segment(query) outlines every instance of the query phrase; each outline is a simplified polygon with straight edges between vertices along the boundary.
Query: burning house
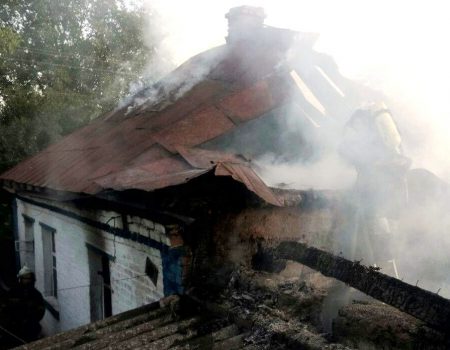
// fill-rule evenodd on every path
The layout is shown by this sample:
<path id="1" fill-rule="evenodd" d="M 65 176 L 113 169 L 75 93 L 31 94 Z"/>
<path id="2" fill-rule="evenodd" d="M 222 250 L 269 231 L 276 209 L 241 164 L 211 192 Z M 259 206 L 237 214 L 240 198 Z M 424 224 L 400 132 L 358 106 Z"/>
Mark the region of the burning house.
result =
<path id="1" fill-rule="evenodd" d="M 263 9 L 239 6 L 228 13 L 229 31 L 226 44 L 193 57 L 155 85 L 141 91 L 120 108 L 96 120 L 1 175 L 2 187 L 14 194 L 13 205 L 18 267 L 26 264 L 36 271 L 37 287 L 45 297 L 47 310 L 42 326 L 47 335 L 63 332 L 56 336 L 42 340 L 26 348 L 98 348 L 108 346 L 135 348 L 211 346 L 238 348 L 245 346 L 279 348 L 306 346 L 310 348 L 344 348 L 323 335 L 341 304 L 328 295 L 338 283 L 299 263 L 283 263 L 263 250 L 282 241 L 294 241 L 335 252 L 340 230 L 345 226 L 343 196 L 339 190 L 286 189 L 289 185 L 277 184 L 265 179 L 264 157 L 269 155 L 274 165 L 292 162 L 315 164 L 338 149 L 335 133 L 342 131 L 349 117 L 362 103 L 380 97 L 375 93 L 341 76 L 332 58 L 312 49 L 318 35 L 265 26 Z M 354 346 L 376 343 L 384 333 L 393 347 L 415 341 L 441 341 L 440 333 L 426 327 L 424 323 L 382 304 L 357 304 L 339 312 L 341 321 L 335 321 L 335 339 Z M 363 329 L 372 322 L 372 333 L 364 335 Z M 253 272 L 251 266 L 272 272 Z M 321 306 L 328 303 L 330 316 Z M 390 322 L 391 331 L 382 325 Z M 198 315 L 208 313 L 207 320 Z"/>

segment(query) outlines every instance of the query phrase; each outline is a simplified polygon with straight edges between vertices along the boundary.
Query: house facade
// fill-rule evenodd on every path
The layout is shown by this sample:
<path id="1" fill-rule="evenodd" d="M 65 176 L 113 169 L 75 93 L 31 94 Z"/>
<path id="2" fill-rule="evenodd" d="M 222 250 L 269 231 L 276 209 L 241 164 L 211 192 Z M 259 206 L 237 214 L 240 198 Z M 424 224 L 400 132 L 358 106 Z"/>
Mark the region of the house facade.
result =
<path id="1" fill-rule="evenodd" d="M 329 244 L 335 218 L 334 199 L 304 191 L 278 191 L 268 186 L 261 178 L 253 160 L 267 154 L 286 161 L 311 161 L 318 157 L 312 150 L 335 128 L 341 127 L 348 116 L 370 94 L 342 76 L 331 58 L 312 49 L 317 35 L 263 26 L 263 12 L 244 7 L 234 9 L 228 14 L 231 30 L 227 44 L 193 57 L 156 85 L 141 91 L 124 106 L 96 120 L 1 175 L 1 186 L 15 195 L 13 200 L 18 268 L 26 264 L 36 271 L 37 287 L 45 297 L 47 310 L 42 324 L 46 334 L 53 334 L 153 302 L 170 295 L 183 293 L 193 279 L 201 280 L 210 262 L 250 260 L 259 239 L 298 238 L 323 246 Z M 333 145 L 321 142 L 324 149 Z"/>
<path id="2" fill-rule="evenodd" d="M 173 228 L 168 228 L 161 224 L 132 212 L 123 211 L 82 209 L 68 203 L 61 203 L 31 196 L 21 195 L 16 197 L 14 204 L 17 228 L 16 247 L 20 260 L 20 264 L 30 266 L 36 273 L 36 287 L 44 295 L 47 311 L 41 325 L 49 335 L 107 317 L 160 299 L 164 296 L 182 292 L 182 254 L 171 241 L 170 232 Z"/>

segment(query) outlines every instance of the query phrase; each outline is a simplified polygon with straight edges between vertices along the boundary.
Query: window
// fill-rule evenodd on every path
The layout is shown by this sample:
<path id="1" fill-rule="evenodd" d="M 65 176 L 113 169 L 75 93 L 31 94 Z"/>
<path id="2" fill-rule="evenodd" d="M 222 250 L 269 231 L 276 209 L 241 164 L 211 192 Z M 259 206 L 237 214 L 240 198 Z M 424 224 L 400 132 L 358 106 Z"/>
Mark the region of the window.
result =
<path id="1" fill-rule="evenodd" d="M 16 241 L 16 249 L 20 254 L 21 264 L 22 266 L 26 265 L 34 271 L 35 269 L 35 262 L 34 239 L 34 224 L 35 220 L 30 217 L 23 215 L 24 225 L 24 233 L 23 240 Z"/>
<path id="2" fill-rule="evenodd" d="M 52 256 L 52 272 L 51 270 L 52 278 L 52 295 L 57 298 L 57 279 L 56 260 L 55 240 L 55 232 L 54 230 L 51 234 L 51 238 L 52 244 L 51 242 Z"/>
<path id="3" fill-rule="evenodd" d="M 146 259 L 145 270 L 146 275 L 148 276 L 153 283 L 156 288 L 157 285 L 158 277 L 159 271 L 158 273 L 158 269 L 154 263 L 147 257 Z"/>
<path id="4" fill-rule="evenodd" d="M 56 246 L 55 242 L 56 230 L 42 223 L 40 223 L 42 234 L 43 260 L 44 264 L 44 296 L 51 296 L 57 298 L 57 290 L 58 286 L 57 279 L 57 267 Z"/>

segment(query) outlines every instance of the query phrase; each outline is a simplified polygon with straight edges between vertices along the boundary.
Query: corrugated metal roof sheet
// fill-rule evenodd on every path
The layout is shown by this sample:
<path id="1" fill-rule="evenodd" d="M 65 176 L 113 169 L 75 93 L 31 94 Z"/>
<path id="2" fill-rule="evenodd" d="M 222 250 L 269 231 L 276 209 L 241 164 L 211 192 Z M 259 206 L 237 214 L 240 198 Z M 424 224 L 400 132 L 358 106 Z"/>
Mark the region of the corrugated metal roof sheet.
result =
<path id="1" fill-rule="evenodd" d="M 47 149 L 28 159 L 3 174 L 0 178 L 30 185 L 72 192 L 96 193 L 102 189 L 124 190 L 129 189 L 140 189 L 149 191 L 183 183 L 213 169 L 221 161 L 232 161 L 234 155 L 190 149 L 223 134 L 237 126 L 227 114 L 234 113 L 239 121 L 245 118 L 254 118 L 273 106 L 267 81 L 259 81 L 253 86 L 233 93 L 232 98 L 233 103 L 226 109 L 220 106 L 227 103 L 227 97 L 215 101 L 214 97 L 220 92 L 228 91 L 226 86 L 219 88 L 218 82 L 197 87 L 190 95 L 190 101 L 186 97 L 157 114 L 146 117 L 140 116 L 111 120 L 97 121 L 67 137 Z M 255 173 L 251 173 L 252 180 L 243 180 L 238 176 L 233 176 L 245 184 L 259 183 L 252 190 L 265 199 L 270 197 L 269 203 L 278 204 L 275 199 L 267 195 L 269 191 Z M 234 169 L 239 169 L 238 165 L 234 165 Z"/>
<path id="2" fill-rule="evenodd" d="M 247 165 L 228 163 L 219 163 L 216 168 L 215 174 L 219 176 L 232 176 L 236 180 L 241 182 L 246 185 L 248 189 L 255 193 L 267 202 L 274 205 L 278 206 L 282 206 L 283 202 L 279 199 L 276 196 L 264 183 L 252 169 Z"/>
<path id="3" fill-rule="evenodd" d="M 194 148 L 186 148 L 179 145 L 176 149 L 179 154 L 192 166 L 196 168 L 205 169 L 210 169 L 214 166 L 221 163 L 246 164 L 248 162 L 241 156 L 235 155 L 230 153 L 210 150 Z"/>
<path id="4" fill-rule="evenodd" d="M 292 96 L 292 83 L 288 69 L 279 69 L 284 59 L 288 45 L 284 43 L 282 48 L 274 49 L 268 41 L 263 44 L 244 51 L 226 46 L 210 50 L 194 57 L 168 76 L 154 91 L 143 91 L 127 106 L 96 120 L 1 175 L 0 179 L 63 191 L 94 194 L 104 189 L 122 190 L 127 189 L 140 189 L 149 191 L 183 183 L 216 167 L 216 175 L 228 175 L 243 183 L 252 191 L 268 202 L 277 205 L 282 204 L 271 191 L 255 173 L 242 157 L 218 150 L 214 152 L 201 149 L 203 143 L 222 137 L 250 121 L 284 105 Z M 290 32 L 282 40 L 291 40 L 294 32 Z M 204 64 L 209 64 L 210 72 L 205 72 Z M 239 150 L 235 154 L 246 154 L 245 149 Z M 279 33 L 271 29 L 270 36 Z M 144 102 L 137 106 L 137 101 Z"/>
<path id="5" fill-rule="evenodd" d="M 176 152 L 175 146 L 180 145 L 189 147 L 196 146 L 223 134 L 232 129 L 235 125 L 223 112 L 214 106 L 208 106 L 203 109 L 193 113 L 173 124 L 172 127 L 164 129 L 154 135 L 155 140 L 171 152 Z"/>
<path id="6" fill-rule="evenodd" d="M 220 101 L 219 106 L 229 117 L 237 123 L 252 119 L 264 113 L 274 107 L 277 101 L 273 100 L 268 81 L 266 80 L 262 80 L 244 90 L 229 95 L 225 97 Z"/>

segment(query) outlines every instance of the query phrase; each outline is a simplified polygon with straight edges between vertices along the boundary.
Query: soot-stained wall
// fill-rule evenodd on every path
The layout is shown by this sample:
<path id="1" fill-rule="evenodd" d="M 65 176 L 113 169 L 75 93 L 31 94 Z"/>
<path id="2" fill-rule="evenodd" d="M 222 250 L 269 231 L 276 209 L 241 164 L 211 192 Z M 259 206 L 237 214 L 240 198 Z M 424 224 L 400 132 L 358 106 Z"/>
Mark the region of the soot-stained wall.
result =
<path id="1" fill-rule="evenodd" d="M 44 332 L 50 334 L 69 329 L 91 322 L 91 304 L 102 300 L 93 301 L 90 292 L 92 285 L 92 273 L 89 266 L 89 255 L 106 256 L 109 263 L 112 295 L 111 293 L 112 314 L 116 314 L 158 300 L 166 295 L 182 292 L 182 284 L 184 264 L 186 259 L 180 238 L 174 231 L 173 227 L 168 227 L 139 216 L 107 210 L 95 210 L 81 209 L 72 205 L 27 196 L 16 198 L 17 205 L 18 235 L 19 240 L 25 240 L 25 218 L 34 219 L 34 260 L 37 280 L 35 285 L 43 294 L 48 305 L 46 313 L 42 323 Z M 45 281 L 46 268 L 44 264 L 45 247 L 43 246 L 45 231 L 44 227 L 54 229 L 54 256 L 56 260 L 57 282 L 57 297 L 52 296 Z M 151 279 L 147 274 L 153 274 Z"/>

